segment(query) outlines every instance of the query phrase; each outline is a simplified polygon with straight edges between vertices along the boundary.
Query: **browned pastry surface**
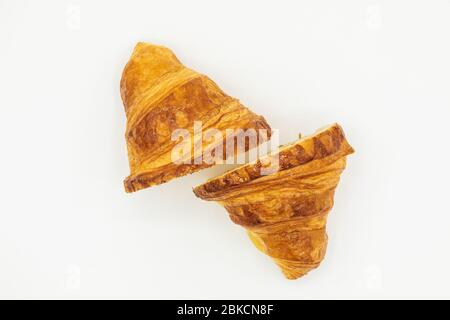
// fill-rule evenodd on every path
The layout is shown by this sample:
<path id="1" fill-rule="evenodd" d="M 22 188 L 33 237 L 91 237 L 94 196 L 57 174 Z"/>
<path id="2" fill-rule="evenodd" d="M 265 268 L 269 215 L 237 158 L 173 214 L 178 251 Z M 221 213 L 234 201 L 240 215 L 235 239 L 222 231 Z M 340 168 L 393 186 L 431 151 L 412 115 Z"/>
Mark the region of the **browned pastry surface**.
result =
<path id="1" fill-rule="evenodd" d="M 280 149 L 277 153 L 264 157 L 253 163 L 242 166 L 210 180 L 194 189 L 196 195 L 205 200 L 216 201 L 226 208 L 232 221 L 246 228 L 253 243 L 263 252 L 272 257 L 288 279 L 295 279 L 304 275 L 311 270 L 319 266 L 324 257 L 327 245 L 326 222 L 327 216 L 333 206 L 334 192 L 346 163 L 346 156 L 354 152 L 348 143 L 341 126 L 334 124 L 312 135 Z M 269 175 L 261 175 L 261 169 L 269 166 L 271 157 L 279 157 L 279 170 Z"/>
<path id="2" fill-rule="evenodd" d="M 194 136 L 193 127 L 194 121 L 202 121 L 204 131 L 210 128 L 218 129 L 225 135 L 225 129 L 267 129 L 270 137 L 270 128 L 263 117 L 257 115 L 241 104 L 238 100 L 227 95 L 208 77 L 185 67 L 169 49 L 145 43 L 137 43 L 133 53 L 123 72 L 121 83 L 121 94 L 127 118 L 126 138 L 131 175 L 124 180 L 126 192 L 132 192 L 166 182 L 173 179 L 213 165 L 208 163 L 194 164 L 194 153 L 190 164 L 176 164 L 172 162 L 171 153 L 177 142 L 171 140 L 172 132 L 177 129 L 187 129 Z M 210 147 L 205 140 L 203 146 Z"/>

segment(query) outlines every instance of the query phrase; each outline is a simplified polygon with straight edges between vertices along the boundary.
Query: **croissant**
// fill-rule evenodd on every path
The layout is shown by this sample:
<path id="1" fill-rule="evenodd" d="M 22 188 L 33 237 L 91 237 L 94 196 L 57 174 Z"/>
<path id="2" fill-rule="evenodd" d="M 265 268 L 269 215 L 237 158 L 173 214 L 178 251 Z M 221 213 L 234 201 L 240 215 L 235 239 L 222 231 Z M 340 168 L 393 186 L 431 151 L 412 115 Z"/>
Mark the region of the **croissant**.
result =
<path id="1" fill-rule="evenodd" d="M 288 279 L 296 279 L 306 274 L 311 270 L 318 267 L 325 255 L 327 246 L 326 221 L 334 201 L 334 192 L 346 163 L 346 156 L 354 152 L 353 148 L 348 144 L 341 126 L 334 124 L 296 142 L 281 148 L 274 154 L 263 157 L 255 162 L 236 168 L 193 189 L 196 196 L 209 201 L 215 201 L 224 206 L 233 222 L 244 227 L 255 246 L 274 260 Z M 262 174 L 263 170 L 275 165 L 277 159 L 277 171 L 267 175 Z"/>
<path id="2" fill-rule="evenodd" d="M 155 185 L 164 183 L 174 178 L 188 174 L 213 165 L 209 163 L 195 161 L 200 157 L 193 152 L 186 163 L 174 163 L 171 158 L 171 153 L 177 142 L 171 140 L 171 134 L 177 129 L 186 129 L 191 135 L 195 137 L 193 126 L 194 121 L 201 121 L 203 130 L 210 128 L 216 129 L 226 136 L 226 129 L 266 129 L 268 138 L 271 133 L 270 128 L 264 118 L 255 114 L 243 105 L 236 99 L 227 95 L 208 77 L 186 67 L 179 61 L 172 51 L 164 47 L 138 42 L 129 61 L 123 71 L 120 88 L 127 118 L 126 137 L 130 170 L 130 174 L 124 182 L 126 192 L 132 192 Z M 206 147 L 208 142 L 204 141 L 201 146 Z M 246 143 L 245 152 L 250 147 Z M 258 143 L 264 141 L 258 138 Z"/>

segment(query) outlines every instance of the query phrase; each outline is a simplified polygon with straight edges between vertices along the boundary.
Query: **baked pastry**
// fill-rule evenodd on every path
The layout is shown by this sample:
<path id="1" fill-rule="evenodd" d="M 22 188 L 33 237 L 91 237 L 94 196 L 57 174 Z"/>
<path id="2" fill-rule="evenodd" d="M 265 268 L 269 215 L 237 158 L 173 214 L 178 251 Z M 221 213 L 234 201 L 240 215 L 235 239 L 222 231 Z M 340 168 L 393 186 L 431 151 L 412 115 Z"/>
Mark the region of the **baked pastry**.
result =
<path id="1" fill-rule="evenodd" d="M 231 220 L 247 229 L 250 238 L 257 248 L 274 259 L 288 279 L 297 279 L 320 265 L 325 255 L 327 244 L 326 226 L 327 216 L 333 205 L 335 188 L 346 165 L 346 156 L 354 152 L 348 143 L 341 126 L 334 124 L 296 142 L 281 148 L 275 153 L 261 158 L 255 162 L 237 168 L 210 180 L 194 189 L 194 193 L 203 200 L 215 201 L 224 206 L 229 213 Z M 277 170 L 267 175 L 262 174 L 264 170 L 269 168 L 275 166 Z"/>
<path id="2" fill-rule="evenodd" d="M 172 152 L 178 141 L 172 141 L 172 133 L 178 129 L 186 129 L 193 138 L 192 144 L 196 143 L 193 121 L 202 121 L 202 131 L 212 127 L 223 133 L 226 142 L 226 129 L 266 129 L 270 138 L 270 128 L 263 117 L 257 115 L 244 106 L 236 99 L 227 95 L 208 77 L 186 67 L 179 61 L 172 51 L 167 48 L 146 43 L 138 43 L 135 48 L 129 61 L 125 67 L 120 84 L 121 94 L 127 118 L 126 138 L 130 168 L 131 173 L 124 182 L 126 192 L 132 192 L 166 182 L 174 178 L 188 174 L 213 165 L 202 161 L 198 161 L 199 155 L 192 151 L 190 158 L 182 163 L 173 163 Z M 214 148 L 206 140 L 200 146 Z M 263 141 L 258 138 L 258 144 Z"/>

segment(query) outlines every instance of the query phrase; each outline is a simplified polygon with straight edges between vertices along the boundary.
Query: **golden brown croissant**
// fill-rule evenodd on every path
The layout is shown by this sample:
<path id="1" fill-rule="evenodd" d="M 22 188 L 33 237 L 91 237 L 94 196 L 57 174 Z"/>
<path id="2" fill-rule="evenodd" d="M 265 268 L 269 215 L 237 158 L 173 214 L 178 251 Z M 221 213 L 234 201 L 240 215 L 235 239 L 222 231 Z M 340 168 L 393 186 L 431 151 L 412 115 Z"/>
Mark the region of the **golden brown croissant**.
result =
<path id="1" fill-rule="evenodd" d="M 346 163 L 346 156 L 354 152 L 346 140 L 342 129 L 338 124 L 334 124 L 308 137 L 301 139 L 295 143 L 281 148 L 276 154 L 263 157 L 257 161 L 240 167 L 208 181 L 193 190 L 196 195 L 205 200 L 216 201 L 226 208 L 232 221 L 246 228 L 251 239 L 257 248 L 274 259 L 288 279 L 297 279 L 320 265 L 324 257 L 327 245 L 326 224 L 327 216 L 333 206 L 334 192 Z M 278 172 L 263 176 L 262 169 L 269 167 L 278 156 Z"/>
<path id="2" fill-rule="evenodd" d="M 191 157 L 189 163 L 174 163 L 171 158 L 171 152 L 177 142 L 171 140 L 171 134 L 177 129 L 186 129 L 193 135 L 193 121 L 202 121 L 202 129 L 215 128 L 225 134 L 226 129 L 267 129 L 270 138 L 270 127 L 262 117 L 255 114 L 241 104 L 238 100 L 227 95 L 209 78 L 183 66 L 171 50 L 164 47 L 138 42 L 129 61 L 124 69 L 121 81 L 121 95 L 125 108 L 127 119 L 126 137 L 131 175 L 124 180 L 126 192 L 133 192 L 148 187 L 166 182 L 174 178 L 185 175 L 213 165 L 203 162 L 198 163 L 194 158 L 195 152 Z"/>

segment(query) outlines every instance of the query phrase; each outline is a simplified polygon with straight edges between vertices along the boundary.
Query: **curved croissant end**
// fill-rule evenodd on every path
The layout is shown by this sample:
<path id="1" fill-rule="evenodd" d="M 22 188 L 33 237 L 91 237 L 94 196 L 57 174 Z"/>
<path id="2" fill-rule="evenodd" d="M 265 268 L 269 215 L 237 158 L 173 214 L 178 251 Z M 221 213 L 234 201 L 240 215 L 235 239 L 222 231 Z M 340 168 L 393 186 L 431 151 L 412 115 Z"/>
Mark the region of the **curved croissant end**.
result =
<path id="1" fill-rule="evenodd" d="M 253 163 L 245 165 L 228 172 L 221 176 L 210 180 L 194 189 L 196 195 L 205 200 L 216 201 L 225 207 L 229 213 L 231 220 L 247 229 L 250 238 L 257 248 L 274 259 L 288 279 L 296 279 L 317 268 L 325 256 L 327 244 L 326 226 L 327 216 L 333 206 L 334 192 L 346 163 L 346 156 L 354 152 L 353 148 L 347 142 L 342 128 L 338 125 L 334 124 L 312 135 L 299 140 L 295 143 L 281 148 L 276 154 L 264 157 Z M 264 176 L 262 169 L 273 165 L 273 159 L 278 159 L 278 170 Z"/>
<path id="2" fill-rule="evenodd" d="M 202 130 L 213 128 L 225 134 L 226 129 L 266 129 L 270 138 L 270 128 L 264 118 L 255 114 L 241 104 L 238 100 L 227 95 L 209 78 L 183 66 L 171 50 L 164 47 L 143 43 L 137 43 L 133 53 L 123 72 L 121 83 L 121 95 L 125 108 L 127 119 L 126 137 L 131 175 L 124 180 L 126 192 L 132 192 L 166 182 L 173 179 L 213 165 L 202 162 L 197 164 L 192 156 L 187 163 L 176 164 L 171 161 L 171 152 L 178 142 L 171 140 L 172 133 L 178 129 L 186 129 L 193 136 L 193 121 L 202 121 Z M 205 141 L 202 146 L 207 146 Z"/>

